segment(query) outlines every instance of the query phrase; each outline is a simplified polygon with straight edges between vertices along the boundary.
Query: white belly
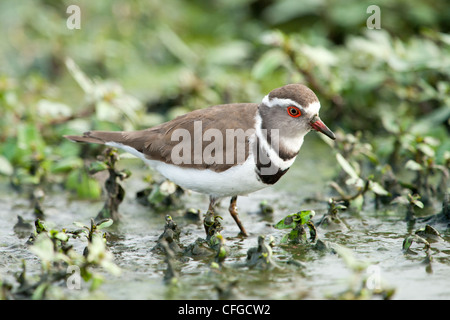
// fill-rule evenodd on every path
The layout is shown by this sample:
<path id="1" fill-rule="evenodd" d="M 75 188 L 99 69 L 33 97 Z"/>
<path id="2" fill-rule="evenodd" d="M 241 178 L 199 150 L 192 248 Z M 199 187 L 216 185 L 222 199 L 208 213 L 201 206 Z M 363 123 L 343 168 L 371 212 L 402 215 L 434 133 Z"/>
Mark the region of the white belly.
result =
<path id="1" fill-rule="evenodd" d="M 184 168 L 158 161 L 145 159 L 144 161 L 174 183 L 184 188 L 217 197 L 222 197 L 240 195 L 244 195 L 259 190 L 268 186 L 259 180 L 255 171 L 255 165 L 252 155 L 242 164 L 234 166 L 227 170 L 222 172 L 216 172 L 208 170 L 202 170 L 191 168 Z"/>
<path id="2" fill-rule="evenodd" d="M 244 195 L 264 188 L 268 186 L 260 181 L 255 170 L 255 163 L 254 158 L 251 153 L 242 165 L 236 165 L 225 171 L 219 172 L 182 167 L 165 163 L 160 161 L 147 159 L 144 155 L 133 148 L 116 142 L 108 142 L 104 144 L 114 147 L 120 148 L 138 157 L 167 178 L 183 188 L 210 195 L 217 197 L 222 197 L 240 195 Z"/>

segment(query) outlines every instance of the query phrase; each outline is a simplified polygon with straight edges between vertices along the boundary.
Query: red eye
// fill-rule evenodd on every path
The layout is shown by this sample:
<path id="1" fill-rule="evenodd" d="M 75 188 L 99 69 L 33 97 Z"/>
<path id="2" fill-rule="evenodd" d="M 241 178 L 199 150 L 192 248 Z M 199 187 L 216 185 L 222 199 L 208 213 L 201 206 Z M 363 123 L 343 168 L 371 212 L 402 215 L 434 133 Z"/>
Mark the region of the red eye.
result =
<path id="1" fill-rule="evenodd" d="M 297 117 L 301 116 L 301 112 L 299 108 L 294 106 L 289 106 L 287 109 L 288 114 L 292 117 L 297 118 Z"/>

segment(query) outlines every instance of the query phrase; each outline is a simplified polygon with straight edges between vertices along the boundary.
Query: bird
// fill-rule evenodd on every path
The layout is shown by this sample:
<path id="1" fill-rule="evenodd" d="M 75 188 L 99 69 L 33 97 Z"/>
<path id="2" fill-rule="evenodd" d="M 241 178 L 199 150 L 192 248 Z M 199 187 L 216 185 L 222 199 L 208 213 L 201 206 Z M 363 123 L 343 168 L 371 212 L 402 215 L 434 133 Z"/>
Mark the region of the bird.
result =
<path id="1" fill-rule="evenodd" d="M 237 198 L 273 185 L 285 174 L 294 162 L 303 144 L 305 135 L 312 130 L 319 132 L 334 140 L 336 136 L 324 123 L 319 116 L 320 103 L 315 93 L 305 85 L 298 83 L 292 83 L 274 89 L 264 96 L 260 103 L 234 103 L 217 105 L 195 110 L 179 116 L 169 121 L 147 129 L 132 131 L 89 131 L 80 136 L 68 135 L 63 137 L 75 142 L 100 144 L 121 149 L 138 157 L 169 180 L 183 188 L 209 195 L 209 218 L 216 217 L 215 206 L 220 199 L 231 197 L 229 211 L 240 230 L 239 234 L 245 237 L 249 235 L 241 221 L 237 209 Z M 205 216 L 205 229 L 208 235 Z"/>

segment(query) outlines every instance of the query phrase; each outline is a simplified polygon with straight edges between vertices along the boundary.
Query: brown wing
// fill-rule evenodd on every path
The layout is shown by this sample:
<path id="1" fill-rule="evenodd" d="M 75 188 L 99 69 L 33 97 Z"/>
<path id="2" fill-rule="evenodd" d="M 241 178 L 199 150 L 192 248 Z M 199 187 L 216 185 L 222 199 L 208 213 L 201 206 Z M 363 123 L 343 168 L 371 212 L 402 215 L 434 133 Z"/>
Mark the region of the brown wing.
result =
<path id="1" fill-rule="evenodd" d="M 254 128 L 255 118 L 258 105 L 249 103 L 220 105 L 194 111 L 152 128 L 139 131 L 126 132 L 94 131 L 87 132 L 82 136 L 65 136 L 70 140 L 78 142 L 84 142 L 104 144 L 111 141 L 123 144 L 131 147 L 142 153 L 149 159 L 162 161 L 166 163 L 175 163 L 181 166 L 202 169 L 208 168 L 217 172 L 221 172 L 230 168 L 233 164 L 241 163 L 247 159 L 249 152 L 249 129 Z M 227 140 L 226 129 L 230 129 L 228 133 L 228 144 Z M 210 140 L 204 140 L 208 136 Z M 190 157 L 186 152 L 190 151 Z"/>

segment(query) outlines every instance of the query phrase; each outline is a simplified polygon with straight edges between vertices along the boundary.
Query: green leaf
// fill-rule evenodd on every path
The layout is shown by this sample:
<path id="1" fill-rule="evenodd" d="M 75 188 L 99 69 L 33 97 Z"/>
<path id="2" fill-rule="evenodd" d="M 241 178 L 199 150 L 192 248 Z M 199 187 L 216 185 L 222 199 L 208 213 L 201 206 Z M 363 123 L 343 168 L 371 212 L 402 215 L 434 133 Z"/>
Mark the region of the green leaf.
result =
<path id="1" fill-rule="evenodd" d="M 160 193 L 160 187 L 156 185 L 157 186 L 154 186 L 151 192 L 148 196 L 147 199 L 150 204 L 155 205 L 159 204 L 160 203 L 164 200 L 165 196 L 161 191 Z"/>
<path id="2" fill-rule="evenodd" d="M 359 175 L 358 175 L 352 165 L 339 153 L 337 153 L 336 156 L 336 158 L 338 162 L 342 168 L 351 178 L 356 179 L 360 179 Z"/>
<path id="3" fill-rule="evenodd" d="M 8 159 L 1 155 L 0 156 L 0 174 L 8 176 L 11 176 L 13 173 L 13 167 L 11 164 Z"/>
<path id="4" fill-rule="evenodd" d="M 301 219 L 301 224 L 305 224 L 310 221 L 311 218 L 315 216 L 315 211 L 311 210 L 303 210 L 296 214 L 299 214 Z"/>
<path id="5" fill-rule="evenodd" d="M 94 291 L 99 288 L 99 286 L 103 283 L 104 279 L 102 275 L 98 274 L 93 274 L 92 277 L 92 281 L 89 289 L 90 291 Z"/>
<path id="6" fill-rule="evenodd" d="M 424 244 L 425 251 L 426 250 L 428 250 L 430 246 L 429 242 L 420 236 L 416 235 L 410 235 L 405 238 L 402 245 L 403 250 L 407 252 L 408 253 L 414 253 L 412 254 L 416 253 L 410 249 L 411 245 L 415 242 Z"/>
<path id="7" fill-rule="evenodd" d="M 361 211 L 364 203 L 364 196 L 361 194 L 352 200 L 351 201 L 351 205 L 357 212 Z"/>
<path id="8" fill-rule="evenodd" d="M 129 178 L 132 174 L 131 170 L 125 169 L 118 172 L 117 173 L 117 174 L 120 178 L 122 180 Z"/>
<path id="9" fill-rule="evenodd" d="M 296 213 L 288 215 L 283 219 L 278 222 L 274 227 L 277 229 L 286 229 L 295 228 L 299 222 L 302 225 L 307 223 L 315 214 L 316 213 L 312 210 L 303 210 Z"/>
<path id="10" fill-rule="evenodd" d="M 177 185 L 171 181 L 167 180 L 160 185 L 158 185 L 154 186 L 151 192 L 146 199 L 150 202 L 149 203 L 153 205 L 157 205 L 164 201 L 165 198 L 175 193 L 177 189 Z"/>
<path id="11" fill-rule="evenodd" d="M 422 202 L 419 200 L 416 200 L 412 201 L 413 204 L 419 208 L 422 209 L 424 208 L 424 206 L 423 202 Z"/>
<path id="12" fill-rule="evenodd" d="M 105 219 L 107 220 L 103 220 L 98 223 L 100 224 L 97 224 L 97 229 L 99 230 L 104 229 L 110 227 L 113 223 L 114 221 L 111 219 Z"/>
<path id="13" fill-rule="evenodd" d="M 46 222 L 39 219 L 36 219 L 35 222 L 36 231 L 38 234 L 42 232 L 46 232 L 48 228 L 45 223 Z"/>
<path id="14" fill-rule="evenodd" d="M 346 265 L 351 269 L 356 272 L 360 272 L 367 268 L 369 265 L 369 263 L 365 261 L 358 260 L 355 256 L 352 250 L 346 247 L 337 244 L 333 244 L 332 248 L 343 260 Z"/>
<path id="15" fill-rule="evenodd" d="M 59 240 L 64 242 L 68 241 L 69 238 L 68 235 L 63 232 L 56 230 L 53 229 L 49 231 L 49 234 L 51 238 Z"/>
<path id="16" fill-rule="evenodd" d="M 226 249 L 224 247 L 220 247 L 218 255 L 219 258 L 225 258 L 227 255 Z"/>
<path id="17" fill-rule="evenodd" d="M 100 264 L 101 264 L 102 260 L 108 258 L 108 252 L 105 244 L 101 237 L 97 235 L 92 237 L 92 241 L 88 243 L 88 254 L 86 258 L 89 263 Z M 95 232 L 94 235 L 96 235 Z"/>
<path id="18" fill-rule="evenodd" d="M 427 224 L 425 227 L 421 228 L 415 232 L 415 234 L 425 239 L 426 240 L 430 240 L 430 239 L 435 241 L 438 239 L 442 239 L 441 235 L 440 234 L 436 229 L 431 226 Z"/>
<path id="19" fill-rule="evenodd" d="M 91 163 L 90 164 L 88 169 L 89 173 L 89 174 L 93 175 L 94 174 L 108 169 L 108 165 L 104 162 L 100 161 L 95 161 Z"/>
<path id="20" fill-rule="evenodd" d="M 94 90 L 94 84 L 91 79 L 86 76 L 86 75 L 71 58 L 66 58 L 65 63 L 66 66 L 72 76 L 85 93 L 92 93 Z"/>
<path id="21" fill-rule="evenodd" d="M 395 204 L 408 205 L 409 203 L 408 199 L 404 196 L 399 196 L 395 198 L 391 201 L 391 204 Z"/>
<path id="22" fill-rule="evenodd" d="M 101 194 L 101 189 L 100 185 L 98 181 L 90 177 L 84 169 L 80 168 L 81 169 L 74 170 L 70 173 L 66 181 L 65 187 L 70 190 L 76 191 L 79 197 L 85 199 L 98 199 Z"/>
<path id="23" fill-rule="evenodd" d="M 53 242 L 46 233 L 40 233 L 37 237 L 34 243 L 30 248 L 30 251 L 37 255 L 42 261 L 44 266 L 51 262 L 58 261 L 62 261 L 69 262 L 70 258 L 66 255 L 58 252 L 55 252 Z"/>
<path id="24" fill-rule="evenodd" d="M 211 46 L 207 53 L 207 62 L 219 65 L 233 65 L 240 66 L 248 56 L 251 51 L 251 47 L 249 43 L 245 41 L 235 40 L 233 41 L 220 42 L 220 44 L 216 46 Z"/>
<path id="25" fill-rule="evenodd" d="M 38 129 L 35 125 L 30 123 L 31 124 L 25 124 L 19 125 L 17 135 L 17 143 L 19 148 L 23 150 L 27 153 L 38 152 L 43 153 L 45 145 L 44 141 Z"/>
<path id="26" fill-rule="evenodd" d="M 42 117 L 49 118 L 53 118 L 68 117 L 72 115 L 72 111 L 70 107 L 65 104 L 58 102 L 45 99 L 41 99 L 36 103 L 37 113 Z"/>
<path id="27" fill-rule="evenodd" d="M 83 223 L 76 221 L 74 221 L 73 224 L 78 227 L 81 228 L 85 228 L 86 227 Z"/>
<path id="28" fill-rule="evenodd" d="M 278 222 L 274 227 L 277 229 L 284 229 L 295 228 L 295 227 L 297 224 L 294 219 L 295 216 L 296 218 L 296 214 L 290 214 Z"/>
<path id="29" fill-rule="evenodd" d="M 164 24 L 159 27 L 157 31 L 160 40 L 167 50 L 171 53 L 181 61 L 187 66 L 191 67 L 197 64 L 198 58 L 197 54 L 193 51 L 191 49 L 169 26 Z"/>
<path id="30" fill-rule="evenodd" d="M 30 251 L 37 255 L 41 260 L 46 261 L 52 261 L 52 260 L 54 256 L 54 249 L 53 243 L 49 237 L 45 234 L 41 233 L 42 234 L 39 234 L 34 243 L 30 248 Z"/>
<path id="31" fill-rule="evenodd" d="M 417 146 L 417 149 L 421 151 L 422 153 L 431 158 L 433 158 L 435 156 L 435 152 L 431 146 L 427 144 L 423 143 L 419 143 Z"/>
<path id="32" fill-rule="evenodd" d="M 117 266 L 112 260 L 112 256 L 110 259 L 106 259 L 102 260 L 101 266 L 108 272 L 113 275 L 118 276 L 120 275 L 122 271 L 119 266 Z"/>
<path id="33" fill-rule="evenodd" d="M 400 127 L 397 121 L 397 119 L 393 112 L 391 111 L 392 109 L 388 107 L 383 109 L 383 115 L 381 118 L 382 124 L 383 126 L 388 132 L 396 135 L 400 133 Z"/>
<path id="34" fill-rule="evenodd" d="M 385 189 L 378 183 L 373 181 L 370 181 L 370 187 L 369 185 L 370 190 L 371 190 L 376 194 L 381 196 L 385 196 L 389 195 L 389 192 Z"/>
<path id="35" fill-rule="evenodd" d="M 50 285 L 50 283 L 46 282 L 42 283 L 34 290 L 34 291 L 31 297 L 32 300 L 41 300 L 45 298 L 45 293 L 48 288 Z"/>
<path id="36" fill-rule="evenodd" d="M 81 158 L 75 157 L 67 157 L 69 158 L 64 158 L 52 163 L 51 170 L 52 173 L 57 173 L 68 172 L 74 169 L 79 168 L 83 166 L 83 161 Z"/>
<path id="37" fill-rule="evenodd" d="M 361 189 L 364 187 L 365 183 L 363 179 L 359 178 L 350 178 L 345 181 L 347 185 L 350 185 L 355 187 Z"/>
<path id="38" fill-rule="evenodd" d="M 424 204 L 419 199 L 421 198 L 420 195 L 416 194 L 414 195 L 408 194 L 407 197 L 407 199 L 409 203 L 414 205 L 422 209 L 424 208 Z"/>
<path id="39" fill-rule="evenodd" d="M 290 240 L 296 243 L 306 243 L 307 241 L 307 235 L 302 228 L 301 230 L 295 229 L 288 234 Z"/>
<path id="40" fill-rule="evenodd" d="M 280 242 L 280 243 L 284 244 L 288 242 L 289 236 L 291 234 L 285 234 L 282 238 Z"/>
<path id="41" fill-rule="evenodd" d="M 413 238 L 415 237 L 411 236 L 409 236 L 405 238 L 402 245 L 402 249 L 406 251 L 408 251 L 408 250 L 412 244 L 413 242 Z"/>
<path id="42" fill-rule="evenodd" d="M 295 229 L 294 229 L 287 235 L 289 236 L 289 240 L 296 240 L 299 236 L 299 230 Z"/>
<path id="43" fill-rule="evenodd" d="M 265 52 L 255 64 L 252 70 L 252 76 L 257 79 L 262 79 L 274 72 L 274 70 L 284 64 L 288 59 L 285 53 L 280 49 L 276 48 Z"/>

